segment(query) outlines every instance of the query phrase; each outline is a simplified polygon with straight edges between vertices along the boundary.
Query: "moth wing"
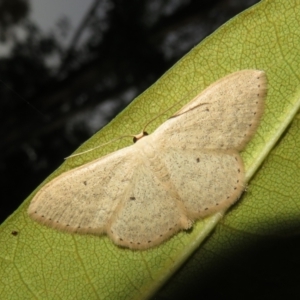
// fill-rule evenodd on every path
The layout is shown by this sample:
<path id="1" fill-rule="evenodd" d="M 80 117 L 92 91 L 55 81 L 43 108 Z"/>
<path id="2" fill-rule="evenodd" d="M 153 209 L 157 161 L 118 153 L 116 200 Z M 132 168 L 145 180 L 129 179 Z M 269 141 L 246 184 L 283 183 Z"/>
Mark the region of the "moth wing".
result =
<path id="1" fill-rule="evenodd" d="M 244 169 L 242 160 L 238 152 L 231 150 L 220 151 L 208 150 L 191 150 L 169 149 L 166 151 L 160 151 L 160 157 L 168 171 L 169 179 L 182 202 L 188 218 L 192 220 L 203 218 L 216 212 L 227 208 L 235 202 L 239 197 L 244 189 Z"/>
<path id="2" fill-rule="evenodd" d="M 130 190 L 130 194 L 126 194 L 126 199 L 119 207 L 111 221 L 108 232 L 108 234 L 116 244 L 134 249 L 145 249 L 157 245 L 166 240 L 177 232 L 183 229 L 187 229 L 191 227 L 192 223 L 186 216 L 182 205 L 180 199 L 173 194 L 155 173 L 151 167 L 146 164 L 139 164 L 132 180 L 132 184 Z"/>
<path id="3" fill-rule="evenodd" d="M 263 71 L 255 70 L 243 70 L 231 74 L 222 78 L 211 85 L 180 110 L 172 117 L 160 126 L 153 134 L 153 138 L 160 142 L 160 147 L 168 146 L 174 144 L 182 149 L 189 148 L 223 149 L 224 150 L 233 148 L 239 151 L 243 149 L 245 145 L 251 138 L 258 126 L 264 107 L 264 99 L 266 95 L 266 76 Z"/>
<path id="4" fill-rule="evenodd" d="M 104 157 L 62 174 L 41 188 L 32 201 L 28 209 L 29 215 L 38 222 L 62 230 L 72 232 L 100 234 L 106 232 L 107 224 L 128 190 L 131 188 L 131 180 L 135 171 L 136 166 L 139 162 L 136 158 L 134 145 L 115 152 Z"/>

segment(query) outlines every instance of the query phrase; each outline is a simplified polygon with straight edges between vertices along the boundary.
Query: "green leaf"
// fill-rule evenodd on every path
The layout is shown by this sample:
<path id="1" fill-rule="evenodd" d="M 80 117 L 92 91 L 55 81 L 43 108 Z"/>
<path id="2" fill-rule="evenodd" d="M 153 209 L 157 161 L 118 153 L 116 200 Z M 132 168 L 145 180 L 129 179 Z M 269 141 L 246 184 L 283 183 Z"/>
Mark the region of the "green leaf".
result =
<path id="1" fill-rule="evenodd" d="M 214 81 L 234 71 L 251 68 L 265 70 L 268 77 L 268 93 L 266 110 L 259 130 L 243 154 L 249 180 L 254 177 L 249 183 L 248 190 L 203 245 L 199 247 L 223 215 L 218 214 L 197 223 L 191 232 L 182 232 L 160 246 L 146 251 L 133 251 L 116 247 L 106 236 L 100 237 L 61 233 L 33 222 L 28 216 L 26 210 L 35 191 L 13 215 L 5 221 L 0 230 L 1 256 L 1 274 L 0 299 L 139 299 L 151 296 L 198 247 L 199 249 L 181 272 L 171 282 L 159 295 L 163 297 L 173 297 L 180 287 L 200 275 L 201 281 L 197 281 L 197 286 L 202 284 L 209 269 L 218 272 L 220 260 L 228 254 L 244 253 L 245 249 L 253 249 L 258 241 L 277 236 L 293 235 L 299 228 L 299 156 L 296 151 L 300 144 L 299 118 L 295 116 L 300 106 L 299 95 L 299 26 L 300 2 L 296 0 L 265 0 L 230 21 L 192 50 L 151 87 L 141 95 L 112 122 L 83 145 L 78 152 L 93 148 L 121 135 L 140 132 L 145 123 L 145 119 L 149 120 L 181 99 L 181 103 L 152 123 L 147 130 L 151 132 L 175 111 Z M 69 159 L 47 179 L 45 183 L 63 172 L 130 144 L 125 138 L 97 150 Z"/>

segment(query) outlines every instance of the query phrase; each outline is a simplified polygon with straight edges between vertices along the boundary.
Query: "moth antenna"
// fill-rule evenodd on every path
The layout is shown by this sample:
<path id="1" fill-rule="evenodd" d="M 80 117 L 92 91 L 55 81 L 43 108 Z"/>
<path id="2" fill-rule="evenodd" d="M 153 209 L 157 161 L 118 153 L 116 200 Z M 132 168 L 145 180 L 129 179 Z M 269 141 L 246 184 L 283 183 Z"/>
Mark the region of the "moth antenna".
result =
<path id="1" fill-rule="evenodd" d="M 146 132 L 146 130 L 147 126 L 157 119 L 161 116 L 165 114 L 182 102 L 183 100 L 187 99 L 190 94 L 195 91 L 198 87 L 197 87 L 188 92 L 179 100 L 165 110 L 160 113 L 156 116 L 147 122 L 143 128 L 142 132 Z M 173 116 L 169 117 L 171 118 L 181 115 L 176 113 L 178 112 L 176 112 Z M 199 105 L 198 105 L 195 107 L 191 109 L 191 110 L 201 105 L 207 104 L 209 103 L 203 103 Z"/>
<path id="2" fill-rule="evenodd" d="M 93 148 L 89 149 L 85 151 L 73 154 L 63 159 L 67 159 L 81 155 L 95 150 L 99 148 L 112 143 L 122 139 L 128 137 L 134 138 L 136 136 L 134 135 L 125 135 L 121 136 L 112 140 L 111 140 L 108 142 L 102 144 Z"/>

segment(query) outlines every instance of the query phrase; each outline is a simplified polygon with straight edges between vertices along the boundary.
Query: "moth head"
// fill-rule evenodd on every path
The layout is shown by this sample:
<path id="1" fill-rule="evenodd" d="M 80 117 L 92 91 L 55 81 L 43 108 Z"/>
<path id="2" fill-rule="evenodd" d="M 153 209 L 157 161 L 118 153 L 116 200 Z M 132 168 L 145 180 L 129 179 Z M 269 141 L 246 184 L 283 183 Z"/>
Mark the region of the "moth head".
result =
<path id="1" fill-rule="evenodd" d="M 135 143 L 144 137 L 148 135 L 149 134 L 145 131 L 142 131 L 142 132 L 138 134 L 133 137 L 133 142 Z"/>

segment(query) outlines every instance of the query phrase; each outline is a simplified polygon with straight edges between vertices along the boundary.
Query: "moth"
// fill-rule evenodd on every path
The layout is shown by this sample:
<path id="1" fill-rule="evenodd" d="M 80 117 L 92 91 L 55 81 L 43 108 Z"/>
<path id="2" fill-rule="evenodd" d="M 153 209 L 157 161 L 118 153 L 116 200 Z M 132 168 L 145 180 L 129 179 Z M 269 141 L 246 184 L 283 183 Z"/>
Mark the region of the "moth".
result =
<path id="1" fill-rule="evenodd" d="M 30 217 L 40 223 L 56 229 L 74 233 L 101 235 L 106 234 L 117 245 L 134 249 L 146 249 L 160 244 L 179 231 L 191 228 L 194 221 L 226 209 L 236 202 L 245 188 L 245 179 L 243 162 L 239 152 L 243 150 L 256 131 L 263 113 L 267 87 L 267 80 L 264 71 L 256 70 L 243 70 L 225 76 L 208 87 L 149 135 L 142 133 L 136 136 L 136 144 L 119 150 L 62 174 L 41 188 L 34 197 L 28 209 Z"/>

